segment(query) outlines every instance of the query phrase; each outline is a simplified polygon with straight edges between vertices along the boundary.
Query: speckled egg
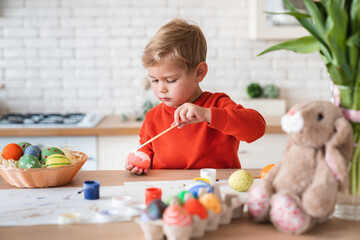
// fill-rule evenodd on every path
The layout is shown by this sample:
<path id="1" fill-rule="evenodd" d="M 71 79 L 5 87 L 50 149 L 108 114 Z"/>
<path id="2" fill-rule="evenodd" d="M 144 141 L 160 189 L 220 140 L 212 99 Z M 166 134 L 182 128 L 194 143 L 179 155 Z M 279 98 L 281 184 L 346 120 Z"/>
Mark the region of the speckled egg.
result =
<path id="1" fill-rule="evenodd" d="M 40 148 L 36 146 L 28 146 L 24 151 L 24 155 L 32 155 L 36 157 L 36 158 L 40 160 L 41 158 L 41 152 L 42 152 Z"/>
<path id="2" fill-rule="evenodd" d="M 232 188 L 237 191 L 242 192 L 246 191 L 252 186 L 253 182 L 253 177 L 251 173 L 249 171 L 245 170 L 236 170 L 238 171 L 233 172 L 229 178 L 228 182 L 231 188 Z"/>
<path id="3" fill-rule="evenodd" d="M 212 186 L 208 183 L 204 181 L 200 180 L 195 180 L 197 181 L 194 181 L 187 186 L 186 189 L 193 194 L 195 198 L 199 198 L 200 195 L 204 193 L 209 193 L 213 192 L 213 190 Z"/>
<path id="4" fill-rule="evenodd" d="M 54 147 L 49 147 L 47 148 L 46 148 L 42 151 L 41 156 L 41 160 L 45 163 L 47 158 L 53 154 L 60 154 L 64 155 L 63 151 L 58 148 Z"/>
<path id="5" fill-rule="evenodd" d="M 181 202 L 181 204 L 183 204 L 188 200 L 194 198 L 194 195 L 190 192 L 185 190 L 180 192 L 177 195 L 178 199 L 179 198 Z"/>
<path id="6" fill-rule="evenodd" d="M 199 200 L 195 199 L 190 199 L 185 203 L 184 208 L 192 215 L 198 215 L 200 219 L 206 219 L 208 216 L 207 211 L 203 204 L 201 204 Z"/>
<path id="7" fill-rule="evenodd" d="M 191 225 L 192 221 L 191 215 L 190 214 L 187 210 L 182 207 L 178 205 L 171 205 L 165 209 L 162 220 L 163 220 L 164 224 L 170 225 L 173 226 L 183 227 Z"/>
<path id="8" fill-rule="evenodd" d="M 55 167 L 61 167 L 66 166 L 71 164 L 71 161 L 65 156 L 61 154 L 51 154 L 46 160 L 45 165 L 48 167 L 54 168 Z"/>
<path id="9" fill-rule="evenodd" d="M 21 168 L 40 168 L 40 164 L 39 159 L 32 155 L 25 155 L 21 157 L 18 162 L 18 167 Z"/>
<path id="10" fill-rule="evenodd" d="M 16 143 L 22 148 L 23 152 L 27 147 L 33 145 L 27 142 L 18 142 L 20 143 Z"/>
<path id="11" fill-rule="evenodd" d="M 2 154 L 3 158 L 7 160 L 11 159 L 15 160 L 19 160 L 23 153 L 23 151 L 21 147 L 17 144 L 13 143 L 9 143 L 11 144 L 6 145 L 3 150 Z"/>
<path id="12" fill-rule="evenodd" d="M 165 203 L 158 199 L 155 199 L 148 204 L 142 213 L 140 217 L 141 221 L 146 222 L 152 220 L 162 219 L 163 213 L 166 207 Z"/>
<path id="13" fill-rule="evenodd" d="M 200 203 L 204 205 L 205 208 L 211 210 L 216 214 L 220 213 L 222 209 L 220 200 L 219 199 L 215 194 L 211 193 L 205 193 L 207 194 L 203 194 L 199 199 Z"/>

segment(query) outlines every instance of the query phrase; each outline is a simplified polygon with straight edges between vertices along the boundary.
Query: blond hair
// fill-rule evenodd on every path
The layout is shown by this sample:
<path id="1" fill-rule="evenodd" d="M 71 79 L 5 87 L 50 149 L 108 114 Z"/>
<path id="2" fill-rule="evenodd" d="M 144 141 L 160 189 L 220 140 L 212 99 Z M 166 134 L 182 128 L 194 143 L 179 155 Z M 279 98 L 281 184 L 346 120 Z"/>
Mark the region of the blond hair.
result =
<path id="1" fill-rule="evenodd" d="M 206 62 L 206 57 L 207 47 L 206 40 L 201 30 L 198 26 L 191 24 L 184 20 L 180 19 L 174 19 L 169 22 L 160 28 L 144 49 L 142 58 L 142 62 L 145 68 L 156 66 L 158 64 L 168 56 L 177 61 L 182 65 L 187 72 L 194 70 L 200 62 Z"/>

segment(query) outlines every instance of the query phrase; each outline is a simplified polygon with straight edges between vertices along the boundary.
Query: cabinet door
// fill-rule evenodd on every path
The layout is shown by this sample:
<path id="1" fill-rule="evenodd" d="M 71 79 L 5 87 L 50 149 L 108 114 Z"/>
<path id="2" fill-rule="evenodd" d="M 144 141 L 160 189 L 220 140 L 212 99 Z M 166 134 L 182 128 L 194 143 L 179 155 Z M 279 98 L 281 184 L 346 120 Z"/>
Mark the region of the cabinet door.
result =
<path id="1" fill-rule="evenodd" d="M 125 170 L 125 162 L 126 158 L 130 151 L 135 150 L 139 145 L 138 140 L 139 142 L 139 136 L 135 135 L 125 135 L 121 136 L 98 136 L 99 158 L 99 170 Z"/>
<path id="2" fill-rule="evenodd" d="M 245 142 L 240 142 L 239 153 L 238 151 L 240 161 L 243 168 L 262 168 L 269 164 L 275 164 L 279 162 L 283 155 L 286 147 L 287 139 L 287 135 L 282 133 L 270 133 L 263 136 L 263 137 L 254 142 L 249 144 Z"/>

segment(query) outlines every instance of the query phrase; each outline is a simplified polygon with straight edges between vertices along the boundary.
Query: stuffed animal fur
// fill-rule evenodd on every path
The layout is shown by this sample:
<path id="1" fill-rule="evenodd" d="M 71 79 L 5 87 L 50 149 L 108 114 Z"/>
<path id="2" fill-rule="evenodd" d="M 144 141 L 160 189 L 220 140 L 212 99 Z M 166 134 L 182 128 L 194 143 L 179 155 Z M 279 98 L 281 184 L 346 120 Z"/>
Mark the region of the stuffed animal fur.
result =
<path id="1" fill-rule="evenodd" d="M 278 230 L 285 232 L 299 234 L 306 232 L 316 224 L 327 219 L 333 211 L 336 201 L 337 192 L 347 189 L 349 184 L 348 170 L 347 166 L 351 158 L 353 146 L 353 135 L 351 125 L 344 117 L 341 110 L 330 102 L 324 101 L 314 101 L 303 104 L 296 105 L 283 117 L 281 122 L 283 130 L 288 134 L 288 143 L 282 159 L 271 170 L 262 181 L 252 187 L 249 191 L 247 202 L 249 215 L 252 220 L 259 222 L 271 221 Z"/>

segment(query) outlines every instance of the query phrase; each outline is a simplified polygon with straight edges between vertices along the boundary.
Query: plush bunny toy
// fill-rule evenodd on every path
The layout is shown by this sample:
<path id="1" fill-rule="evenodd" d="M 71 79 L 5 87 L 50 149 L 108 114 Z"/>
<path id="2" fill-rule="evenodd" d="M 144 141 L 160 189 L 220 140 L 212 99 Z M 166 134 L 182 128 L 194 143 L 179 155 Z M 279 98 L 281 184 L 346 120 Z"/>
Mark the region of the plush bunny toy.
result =
<path id="1" fill-rule="evenodd" d="M 351 125 L 344 117 L 341 110 L 330 102 L 324 101 L 313 101 L 304 104 L 296 105 L 281 119 L 282 128 L 288 135 L 288 143 L 282 159 L 266 176 L 262 181 L 252 187 L 249 191 L 247 202 L 249 215 L 252 220 L 259 222 L 270 221 L 281 231 L 290 233 L 301 234 L 312 228 L 316 224 L 327 219 L 334 209 L 337 193 L 346 189 L 349 183 L 347 166 L 352 154 L 353 144 L 353 137 Z"/>

